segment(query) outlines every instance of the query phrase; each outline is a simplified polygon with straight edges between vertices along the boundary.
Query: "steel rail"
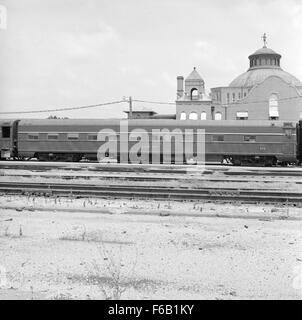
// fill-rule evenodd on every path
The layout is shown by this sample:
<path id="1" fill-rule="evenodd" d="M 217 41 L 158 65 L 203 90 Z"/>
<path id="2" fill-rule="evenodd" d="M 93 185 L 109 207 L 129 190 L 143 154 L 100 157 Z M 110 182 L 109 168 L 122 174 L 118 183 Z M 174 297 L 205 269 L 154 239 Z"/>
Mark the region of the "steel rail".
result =
<path id="1" fill-rule="evenodd" d="M 129 175 L 78 175 L 74 174 L 70 175 L 40 174 L 12 174 L 8 173 L 1 176 L 4 177 L 14 177 L 33 178 L 37 178 L 65 180 L 88 180 L 92 179 L 97 180 L 119 180 L 121 181 L 125 180 L 130 181 L 140 181 L 144 182 L 151 181 L 172 181 L 176 180 L 181 181 L 208 182 L 223 182 L 230 183 L 228 182 L 242 183 L 246 183 L 247 180 L 239 179 L 230 179 L 227 177 L 223 179 L 219 178 L 214 179 L 204 178 L 199 177 L 198 179 L 194 177 L 188 176 L 176 177 L 178 176 L 167 176 Z M 302 184 L 302 181 L 290 180 L 285 181 L 283 180 L 277 180 L 248 180 L 250 182 L 257 183 L 270 183 L 270 184 L 278 182 L 285 183 L 298 184 Z"/>
<path id="2" fill-rule="evenodd" d="M 271 202 L 286 203 L 302 203 L 302 193 L 296 192 L 286 192 L 277 190 L 269 191 L 256 189 L 230 188 L 219 188 L 215 187 L 209 188 L 180 188 L 143 186 L 127 185 L 123 186 L 119 185 L 110 185 L 72 184 L 32 183 L 22 183 L 0 182 L 0 192 L 6 194 L 46 195 L 88 197 L 98 197 L 105 198 L 109 197 L 116 198 L 131 198 L 185 200 L 201 200 L 242 201 L 244 202 L 249 201 L 271 203 Z"/>

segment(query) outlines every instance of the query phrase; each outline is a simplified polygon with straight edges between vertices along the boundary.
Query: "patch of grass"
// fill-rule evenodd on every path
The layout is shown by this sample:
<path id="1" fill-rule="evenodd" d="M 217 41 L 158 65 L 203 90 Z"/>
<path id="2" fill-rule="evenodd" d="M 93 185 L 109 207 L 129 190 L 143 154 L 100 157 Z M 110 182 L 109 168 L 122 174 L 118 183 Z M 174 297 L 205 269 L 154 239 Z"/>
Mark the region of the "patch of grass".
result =
<path id="1" fill-rule="evenodd" d="M 131 258 L 131 253 L 122 249 L 122 246 L 116 247 L 111 247 L 110 250 L 107 250 L 103 242 L 100 246 L 96 247 L 98 253 L 93 261 L 86 265 L 87 271 L 87 275 L 68 275 L 69 280 L 83 283 L 87 285 L 93 285 L 98 287 L 105 300 L 119 300 L 125 291 L 130 288 L 137 288 L 148 284 L 147 280 L 136 280 L 134 273 L 137 261 L 137 249 L 135 249 L 135 256 Z M 124 261 L 123 254 L 128 255 Z"/>
<path id="2" fill-rule="evenodd" d="M 74 283 L 79 283 L 85 285 L 105 286 L 112 289 L 115 287 L 115 282 L 113 278 L 109 276 L 102 276 L 93 273 L 89 273 L 85 275 L 79 274 L 67 274 L 67 279 Z M 120 286 L 127 289 L 132 288 L 136 290 L 144 290 L 146 291 L 153 290 L 160 285 L 163 285 L 164 283 L 160 281 L 152 280 L 147 278 L 141 279 L 130 278 L 128 279 L 121 279 Z"/>
<path id="3" fill-rule="evenodd" d="M 135 256 L 131 256 L 131 252 L 125 250 L 121 245 L 129 245 L 133 244 L 132 242 L 116 239 L 105 240 L 101 231 L 87 232 L 85 227 L 80 228 L 77 226 L 73 228 L 76 232 L 62 236 L 58 239 L 68 241 L 86 241 L 89 243 L 99 242 L 101 244 L 96 247 L 98 253 L 93 261 L 88 264 L 86 262 L 87 273 L 78 275 L 76 274 L 67 274 L 67 279 L 74 282 L 78 282 L 90 286 L 97 286 L 106 300 L 119 300 L 124 292 L 128 289 L 131 288 L 138 290 L 149 290 L 156 287 L 159 283 L 148 279 L 138 279 L 134 274 L 135 267 L 137 262 L 137 248 L 135 248 Z M 109 251 L 105 246 L 105 244 L 117 244 L 120 246 L 110 246 Z M 122 255 L 126 255 L 124 260 Z"/>
<path id="4" fill-rule="evenodd" d="M 13 239 L 17 238 L 21 238 L 24 237 L 23 232 L 22 225 L 20 225 L 20 226 L 17 233 L 11 233 L 10 230 L 9 226 L 6 226 L 4 229 L 4 231 L 0 232 L 0 238 L 3 237 Z"/>
<path id="5" fill-rule="evenodd" d="M 71 294 L 58 293 L 58 294 L 52 297 L 51 300 L 73 300 Z"/>
<path id="6" fill-rule="evenodd" d="M 89 242 L 102 243 L 106 244 L 121 245 L 133 245 L 134 243 L 135 242 L 116 240 L 105 240 L 102 238 L 95 237 L 91 236 L 88 234 L 84 239 L 80 236 L 76 235 L 65 235 L 59 238 L 59 240 L 64 241 L 70 241 Z"/>
<path id="7" fill-rule="evenodd" d="M 77 230 L 79 230 L 79 232 L 75 232 L 68 234 L 62 235 L 59 239 L 59 240 L 66 241 L 84 241 L 89 242 L 104 243 L 109 244 L 126 245 L 130 245 L 134 244 L 134 242 L 121 240 L 113 239 L 115 240 L 104 239 L 104 234 L 100 231 L 93 231 L 87 232 L 85 227 L 81 229 L 77 227 L 73 227 Z"/>
<path id="8" fill-rule="evenodd" d="M 92 238 L 88 237 L 84 239 L 76 235 L 67 235 L 60 237 L 59 240 L 66 241 L 77 241 L 82 242 L 80 241 L 92 242 L 96 242 L 108 244 L 125 245 L 132 245 L 135 243 L 133 242 L 124 241 L 114 240 L 105 240 L 96 238 Z"/>

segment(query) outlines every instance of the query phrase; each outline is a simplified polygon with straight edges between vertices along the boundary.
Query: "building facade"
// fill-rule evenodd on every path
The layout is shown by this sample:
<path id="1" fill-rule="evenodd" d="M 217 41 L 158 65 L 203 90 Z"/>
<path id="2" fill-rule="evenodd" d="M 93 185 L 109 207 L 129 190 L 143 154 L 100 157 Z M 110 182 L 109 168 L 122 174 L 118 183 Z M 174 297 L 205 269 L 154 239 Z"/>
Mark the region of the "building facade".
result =
<path id="1" fill-rule="evenodd" d="M 281 55 L 266 47 L 266 40 L 264 40 L 264 46 L 249 56 L 249 67 L 247 71 L 236 78 L 228 85 L 230 86 L 212 88 L 210 96 L 205 95 L 205 83 L 195 68 L 191 74 L 184 81 L 183 77 L 177 77 L 176 119 L 182 120 L 277 120 L 296 122 L 302 118 L 302 85 L 301 81 L 281 68 Z"/>

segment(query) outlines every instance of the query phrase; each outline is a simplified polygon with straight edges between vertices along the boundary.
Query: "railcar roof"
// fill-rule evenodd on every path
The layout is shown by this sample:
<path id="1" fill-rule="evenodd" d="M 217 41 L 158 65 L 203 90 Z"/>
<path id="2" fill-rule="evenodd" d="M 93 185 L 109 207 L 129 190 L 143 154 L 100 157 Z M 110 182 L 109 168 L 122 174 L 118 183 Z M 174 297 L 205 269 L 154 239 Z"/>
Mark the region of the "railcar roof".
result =
<path id="1" fill-rule="evenodd" d="M 182 127 L 187 125 L 190 126 L 200 126 L 202 127 L 207 126 L 211 127 L 212 126 L 245 126 L 257 126 L 255 127 L 264 126 L 273 126 L 282 127 L 286 123 L 292 123 L 293 126 L 295 126 L 294 122 L 262 120 L 221 120 L 217 121 L 213 120 L 184 120 L 162 119 L 135 119 L 131 120 L 123 119 L 24 119 L 19 122 L 19 126 L 73 126 L 83 126 L 114 125 L 118 125 L 122 121 L 128 121 L 130 125 L 141 126 L 141 125 L 152 126 L 166 126 L 171 125 L 178 126 Z"/>
<path id="2" fill-rule="evenodd" d="M 0 126 L 10 126 L 17 120 L 8 119 L 0 119 Z"/>

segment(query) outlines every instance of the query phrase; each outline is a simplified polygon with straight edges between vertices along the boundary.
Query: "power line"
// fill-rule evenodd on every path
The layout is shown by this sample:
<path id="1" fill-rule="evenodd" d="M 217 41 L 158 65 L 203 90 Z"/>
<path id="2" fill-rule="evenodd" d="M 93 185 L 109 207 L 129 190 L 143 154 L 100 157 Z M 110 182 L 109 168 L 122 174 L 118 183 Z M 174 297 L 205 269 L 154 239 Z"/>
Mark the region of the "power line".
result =
<path id="1" fill-rule="evenodd" d="M 55 112 L 62 111 L 77 110 L 91 108 L 102 106 L 110 105 L 114 104 L 118 104 L 128 102 L 126 101 L 122 100 L 120 101 L 116 101 L 98 104 L 84 106 L 74 107 L 69 107 L 52 109 L 42 110 L 23 111 L 5 112 L 0 112 L 0 114 L 21 114 L 36 113 Z"/>
<path id="2" fill-rule="evenodd" d="M 238 100 L 223 104 L 221 105 L 227 105 L 246 104 L 250 104 L 263 103 L 267 103 L 268 101 L 268 99 L 264 100 L 255 100 L 244 102 L 238 101 Z M 174 105 L 177 103 L 167 102 L 149 101 L 145 100 L 141 100 L 133 99 L 132 101 L 144 103 L 159 104 L 170 105 Z M 302 96 L 294 96 L 296 97 L 291 97 L 279 98 L 278 101 L 284 101 L 296 99 L 302 99 Z M 193 100 L 182 100 L 179 102 L 190 102 Z M 245 98 L 244 96 L 243 100 Z M 213 100 L 212 101 L 213 103 Z"/>
<path id="3" fill-rule="evenodd" d="M 134 99 L 130 99 L 128 100 L 124 98 L 123 100 L 103 103 L 91 105 L 74 107 L 57 108 L 53 109 L 40 110 L 22 111 L 0 112 L 0 114 L 27 114 L 32 113 L 30 114 L 38 113 L 55 112 L 75 110 L 78 110 L 110 105 L 124 103 L 130 103 L 130 108 L 132 103 L 132 102 L 136 102 L 153 104 L 162 105 L 175 105 L 177 104 L 172 102 L 154 101 Z M 269 102 L 267 101 L 269 100 L 254 100 L 250 101 L 244 102 L 237 101 L 226 103 L 221 103 L 220 105 L 225 107 L 230 106 L 250 104 L 265 103 Z M 301 99 L 302 97 L 302 96 L 296 96 L 294 97 L 287 97 L 278 99 L 278 101 L 284 101 L 296 99 Z M 179 102 L 189 102 L 192 100 L 183 100 Z M 212 102 L 213 104 L 213 99 Z"/>
<path id="4" fill-rule="evenodd" d="M 53 109 L 40 110 L 20 111 L 0 112 L 0 114 L 32 114 L 39 113 L 56 112 L 65 111 L 76 110 L 92 108 L 102 106 L 117 104 L 124 103 L 130 103 L 130 108 L 133 101 L 137 102 L 146 103 L 156 104 L 175 105 L 175 103 L 165 102 L 160 102 L 141 100 L 132 100 L 130 96 L 128 100 L 124 98 L 123 100 L 110 102 L 98 104 L 84 106 L 74 107 L 57 108 Z"/>

